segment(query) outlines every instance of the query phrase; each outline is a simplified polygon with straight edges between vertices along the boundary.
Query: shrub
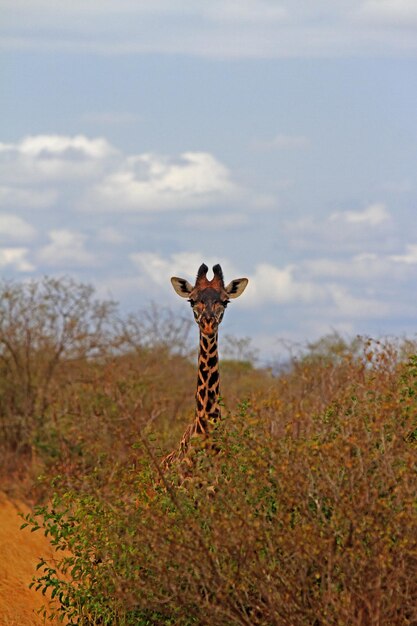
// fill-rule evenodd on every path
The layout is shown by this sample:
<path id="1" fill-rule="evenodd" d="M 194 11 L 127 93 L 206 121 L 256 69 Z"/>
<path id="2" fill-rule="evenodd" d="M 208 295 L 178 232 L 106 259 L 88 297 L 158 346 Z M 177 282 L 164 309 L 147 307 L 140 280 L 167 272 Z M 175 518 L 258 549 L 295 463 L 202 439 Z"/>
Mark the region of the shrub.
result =
<path id="1" fill-rule="evenodd" d="M 58 601 L 55 611 L 73 624 L 238 625 L 333 625 L 414 624 L 417 620 L 417 503 L 416 499 L 417 357 L 402 365 L 393 346 L 363 342 L 363 353 L 346 351 L 335 359 L 303 359 L 277 380 L 268 397 L 255 396 L 220 422 L 209 439 L 195 438 L 185 470 L 176 466 L 161 476 L 156 453 L 144 436 L 125 464 L 102 463 L 71 490 L 64 477 L 57 485 L 53 508 L 41 508 L 26 522 L 50 535 L 64 555 L 56 564 L 40 562 L 36 584 L 45 591 L 52 588 Z"/>
<path id="2" fill-rule="evenodd" d="M 63 364 L 77 366 L 89 359 L 96 358 L 110 347 L 114 335 L 112 327 L 115 319 L 115 303 L 95 300 L 94 291 L 90 286 L 77 283 L 69 278 L 58 279 L 44 278 L 43 280 L 23 283 L 3 282 L 0 287 L 0 435 L 3 470 L 8 470 L 5 459 L 9 456 L 26 456 L 29 461 L 33 458 L 36 439 L 48 439 L 50 433 L 45 426 L 47 410 L 63 384 L 69 381 L 63 377 Z"/>

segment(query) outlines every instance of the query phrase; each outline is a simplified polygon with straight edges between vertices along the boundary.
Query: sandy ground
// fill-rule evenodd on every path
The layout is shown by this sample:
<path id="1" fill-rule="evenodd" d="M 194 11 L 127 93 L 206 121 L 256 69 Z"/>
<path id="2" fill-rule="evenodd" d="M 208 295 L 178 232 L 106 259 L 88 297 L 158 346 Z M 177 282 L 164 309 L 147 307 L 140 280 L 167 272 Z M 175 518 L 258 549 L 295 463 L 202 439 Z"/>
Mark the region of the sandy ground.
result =
<path id="1" fill-rule="evenodd" d="M 28 513 L 30 508 L 19 502 L 12 502 L 0 491 L 0 626 L 37 626 L 45 623 L 44 619 L 35 613 L 46 601 L 40 592 L 29 589 L 28 586 L 32 579 L 40 556 L 48 559 L 53 553 L 51 546 L 41 531 L 31 533 L 29 529 L 19 530 L 23 520 L 18 516 L 19 512 Z M 46 624 L 52 624 L 49 620 Z"/>

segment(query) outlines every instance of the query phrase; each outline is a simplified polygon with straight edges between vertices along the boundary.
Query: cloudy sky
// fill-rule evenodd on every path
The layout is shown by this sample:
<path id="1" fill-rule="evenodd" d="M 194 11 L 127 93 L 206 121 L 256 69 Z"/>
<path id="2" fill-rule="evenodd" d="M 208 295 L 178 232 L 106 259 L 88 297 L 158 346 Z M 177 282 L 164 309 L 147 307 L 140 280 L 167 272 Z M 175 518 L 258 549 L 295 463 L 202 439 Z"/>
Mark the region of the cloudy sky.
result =
<path id="1" fill-rule="evenodd" d="M 417 314 L 417 1 L 401 0 L 193 0 L 0 0 L 1 97 L 0 102 L 0 272 L 6 278 L 25 280 L 45 275 L 69 275 L 95 285 L 100 296 L 117 299 L 123 311 L 138 310 L 151 300 L 184 312 L 185 303 L 176 297 L 168 279 L 173 274 L 192 280 L 200 263 L 222 263 L 227 281 L 245 275 L 251 280 L 246 292 L 227 312 L 222 332 L 251 338 L 265 356 L 279 352 L 279 340 L 311 341 L 335 329 L 345 335 L 416 335 Z"/>

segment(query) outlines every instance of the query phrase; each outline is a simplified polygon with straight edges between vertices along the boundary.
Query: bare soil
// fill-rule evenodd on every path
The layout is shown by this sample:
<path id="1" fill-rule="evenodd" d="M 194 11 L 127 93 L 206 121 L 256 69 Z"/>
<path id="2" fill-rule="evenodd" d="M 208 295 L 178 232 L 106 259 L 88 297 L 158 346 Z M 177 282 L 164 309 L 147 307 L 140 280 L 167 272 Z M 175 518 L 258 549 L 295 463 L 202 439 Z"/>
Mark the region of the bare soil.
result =
<path id="1" fill-rule="evenodd" d="M 53 549 L 41 531 L 31 533 L 29 528 L 20 530 L 23 520 L 18 516 L 19 511 L 25 514 L 31 510 L 21 502 L 10 500 L 4 493 L 0 492 L 0 626 L 34 626 L 53 623 L 44 619 L 35 612 L 47 601 L 41 593 L 29 588 L 30 583 L 35 573 L 36 564 L 41 556 L 49 560 L 53 555 Z"/>

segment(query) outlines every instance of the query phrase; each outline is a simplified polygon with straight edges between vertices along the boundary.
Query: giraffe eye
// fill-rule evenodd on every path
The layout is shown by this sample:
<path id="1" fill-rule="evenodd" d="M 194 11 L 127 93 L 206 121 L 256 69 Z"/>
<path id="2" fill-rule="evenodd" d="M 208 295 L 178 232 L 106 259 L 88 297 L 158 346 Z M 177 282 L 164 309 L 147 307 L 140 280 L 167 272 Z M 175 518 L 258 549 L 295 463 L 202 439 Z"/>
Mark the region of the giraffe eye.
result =
<path id="1" fill-rule="evenodd" d="M 226 308 L 229 302 L 228 300 L 224 301 L 223 300 L 222 304 L 224 308 Z"/>
<path id="2" fill-rule="evenodd" d="M 195 301 L 191 299 L 189 299 L 188 301 L 190 304 L 192 308 L 195 304 Z"/>

